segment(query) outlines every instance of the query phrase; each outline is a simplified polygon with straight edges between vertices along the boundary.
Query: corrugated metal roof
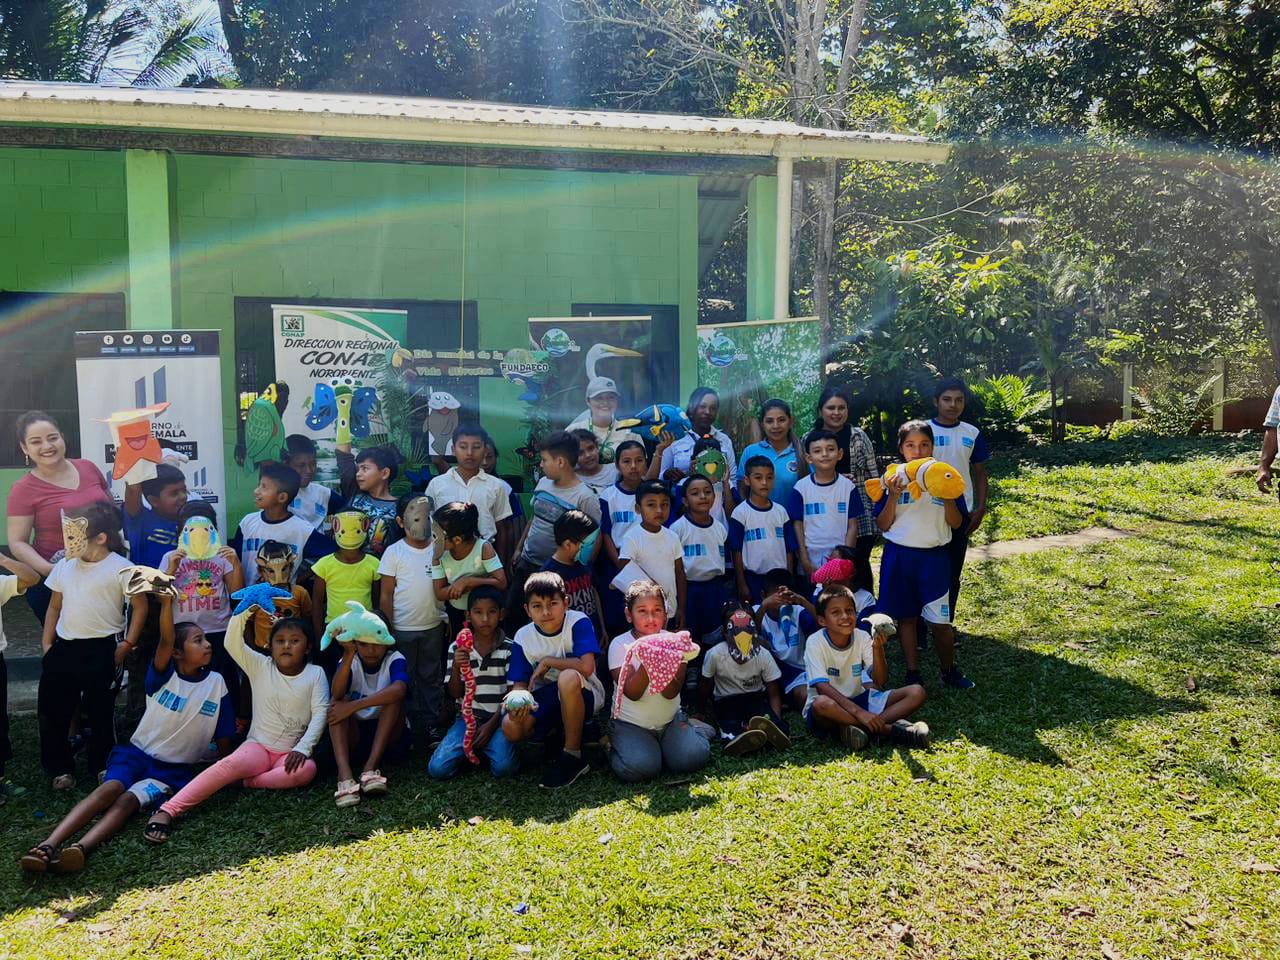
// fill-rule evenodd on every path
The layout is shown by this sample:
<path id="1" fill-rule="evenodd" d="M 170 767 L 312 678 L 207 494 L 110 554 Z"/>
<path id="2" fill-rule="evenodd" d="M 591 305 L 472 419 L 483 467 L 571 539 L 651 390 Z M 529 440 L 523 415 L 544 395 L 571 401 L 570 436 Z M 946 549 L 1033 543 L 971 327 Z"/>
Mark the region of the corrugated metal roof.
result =
<path id="1" fill-rule="evenodd" d="M 116 87 L 81 84 L 2 82 L 0 86 L 0 124 L 57 125 L 437 143 L 461 143 L 599 151 L 814 158 L 839 158 L 938 163 L 946 160 L 950 146 L 921 138 L 885 133 L 828 130 L 775 121 L 613 111 L 585 111 L 484 102 L 324 93 L 235 89 L 179 89 Z"/>

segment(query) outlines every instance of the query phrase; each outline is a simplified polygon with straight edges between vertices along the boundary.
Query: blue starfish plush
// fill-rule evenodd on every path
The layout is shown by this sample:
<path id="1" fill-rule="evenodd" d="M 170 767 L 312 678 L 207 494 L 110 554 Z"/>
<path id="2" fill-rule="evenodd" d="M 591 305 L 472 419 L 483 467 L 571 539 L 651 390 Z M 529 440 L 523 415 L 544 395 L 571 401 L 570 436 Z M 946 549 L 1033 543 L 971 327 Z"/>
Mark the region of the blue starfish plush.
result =
<path id="1" fill-rule="evenodd" d="M 270 614 L 274 614 L 276 610 L 273 598 L 288 598 L 292 596 L 291 592 L 271 585 L 265 582 L 260 582 L 235 592 L 230 597 L 240 601 L 234 610 L 232 615 L 238 615 L 256 606 Z"/>

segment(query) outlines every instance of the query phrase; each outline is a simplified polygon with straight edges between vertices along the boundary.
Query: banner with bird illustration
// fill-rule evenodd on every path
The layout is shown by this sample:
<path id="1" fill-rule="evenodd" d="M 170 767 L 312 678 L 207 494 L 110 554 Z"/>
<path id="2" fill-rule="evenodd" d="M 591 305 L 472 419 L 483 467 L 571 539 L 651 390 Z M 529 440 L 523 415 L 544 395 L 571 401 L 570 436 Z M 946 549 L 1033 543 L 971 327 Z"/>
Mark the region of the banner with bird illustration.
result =
<path id="1" fill-rule="evenodd" d="M 820 327 L 816 317 L 717 324 L 699 325 L 698 384 L 716 389 L 721 399 L 719 424 L 731 437 L 761 439 L 758 417 L 762 403 L 773 397 L 785 398 L 791 405 L 798 433 L 803 434 L 811 426 L 822 385 L 822 369 Z"/>
<path id="2" fill-rule="evenodd" d="M 183 471 L 191 500 L 202 499 L 212 504 L 225 530 L 226 499 L 222 410 L 222 378 L 218 331 L 194 330 L 77 331 L 75 345 L 81 456 L 95 463 L 107 478 L 114 498 L 123 499 L 125 484 L 153 476 L 160 462 L 171 465 Z"/>
<path id="3" fill-rule="evenodd" d="M 245 420 L 246 468 L 260 456 L 278 460 L 276 444 L 295 432 L 309 437 L 317 443 L 317 481 L 334 483 L 338 475 L 334 446 L 346 442 L 359 448 L 365 438 L 387 433 L 381 410 L 380 379 L 388 356 L 394 355 L 405 341 L 409 314 L 403 309 L 363 308 L 318 305 L 272 304 L 275 378 L 253 406 L 262 408 L 257 419 L 251 406 Z M 277 422 L 285 436 L 274 437 Z M 256 454 L 250 446 L 262 446 Z"/>

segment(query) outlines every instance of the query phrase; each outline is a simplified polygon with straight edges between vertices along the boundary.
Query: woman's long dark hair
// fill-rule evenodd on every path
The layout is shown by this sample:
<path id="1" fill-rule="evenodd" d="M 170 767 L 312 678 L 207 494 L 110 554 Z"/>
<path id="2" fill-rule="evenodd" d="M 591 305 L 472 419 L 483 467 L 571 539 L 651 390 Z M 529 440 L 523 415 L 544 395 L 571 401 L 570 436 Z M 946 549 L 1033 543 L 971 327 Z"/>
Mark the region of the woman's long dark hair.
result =
<path id="1" fill-rule="evenodd" d="M 814 429 L 827 429 L 821 412 L 823 407 L 829 400 L 837 397 L 845 401 L 847 412 L 846 421 L 835 433 L 840 451 L 840 459 L 837 465 L 837 473 L 848 473 L 851 468 L 850 452 L 852 441 L 852 411 L 853 405 L 851 396 L 845 388 L 830 383 L 822 391 L 816 404 Z"/>

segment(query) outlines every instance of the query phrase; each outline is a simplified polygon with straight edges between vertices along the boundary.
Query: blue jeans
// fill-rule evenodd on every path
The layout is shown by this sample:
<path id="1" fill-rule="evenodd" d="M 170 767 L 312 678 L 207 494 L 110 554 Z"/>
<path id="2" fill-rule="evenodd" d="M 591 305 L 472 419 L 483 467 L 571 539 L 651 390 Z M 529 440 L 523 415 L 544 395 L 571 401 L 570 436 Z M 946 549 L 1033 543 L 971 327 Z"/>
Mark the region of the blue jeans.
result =
<path id="1" fill-rule="evenodd" d="M 442 741 L 436 748 L 429 761 L 428 772 L 432 778 L 442 780 L 455 777 L 463 766 L 472 766 L 463 753 L 463 743 L 466 729 L 464 720 L 460 715 L 452 725 Z M 514 745 L 507 740 L 499 726 L 481 753 L 488 759 L 491 773 L 496 778 L 511 776 L 518 772 L 519 762 Z"/>

